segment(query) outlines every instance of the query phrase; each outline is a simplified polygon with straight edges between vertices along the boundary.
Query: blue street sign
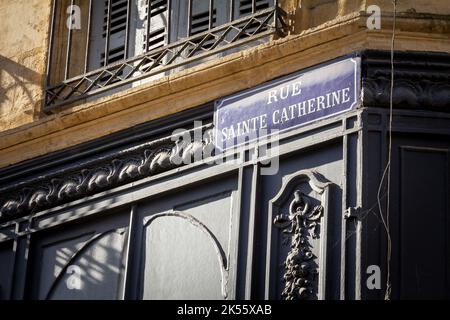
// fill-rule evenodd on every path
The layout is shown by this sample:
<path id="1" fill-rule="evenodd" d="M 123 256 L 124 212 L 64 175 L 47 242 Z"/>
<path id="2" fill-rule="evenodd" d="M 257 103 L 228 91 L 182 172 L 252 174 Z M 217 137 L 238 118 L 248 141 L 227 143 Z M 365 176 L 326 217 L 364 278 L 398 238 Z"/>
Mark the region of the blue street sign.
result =
<path id="1" fill-rule="evenodd" d="M 324 65 L 318 66 L 275 80 L 245 91 L 217 100 L 215 106 L 214 124 L 215 128 L 215 145 L 220 150 L 225 150 L 245 142 L 266 136 L 276 131 L 280 132 L 292 129 L 315 121 L 333 116 L 355 108 L 360 100 L 360 57 L 353 57 Z"/>

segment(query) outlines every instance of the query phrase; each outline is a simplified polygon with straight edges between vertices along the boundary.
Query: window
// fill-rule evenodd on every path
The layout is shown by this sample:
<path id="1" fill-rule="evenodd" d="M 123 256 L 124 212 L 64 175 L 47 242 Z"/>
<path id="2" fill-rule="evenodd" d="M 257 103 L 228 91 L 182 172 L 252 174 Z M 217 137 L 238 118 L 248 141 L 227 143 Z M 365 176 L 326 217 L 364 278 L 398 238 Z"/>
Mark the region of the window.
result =
<path id="1" fill-rule="evenodd" d="M 276 4 L 276 0 L 61 0 L 55 1 L 53 7 L 53 17 L 46 95 L 46 111 L 67 103 L 101 94 L 105 94 L 164 76 L 173 71 L 244 48 L 283 30 L 284 26 L 281 11 Z M 75 15 L 79 7 L 79 16 Z"/>

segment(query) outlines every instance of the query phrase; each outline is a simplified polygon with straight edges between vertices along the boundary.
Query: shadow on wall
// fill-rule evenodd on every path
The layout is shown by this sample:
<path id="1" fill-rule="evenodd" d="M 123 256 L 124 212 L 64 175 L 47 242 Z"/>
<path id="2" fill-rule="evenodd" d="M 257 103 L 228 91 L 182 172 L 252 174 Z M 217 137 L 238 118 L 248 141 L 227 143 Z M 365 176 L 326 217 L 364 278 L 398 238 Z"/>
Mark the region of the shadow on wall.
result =
<path id="1" fill-rule="evenodd" d="M 36 103 L 41 99 L 41 84 L 43 79 L 43 75 L 27 67 L 26 64 L 28 56 L 20 58 L 21 62 L 16 62 L 10 59 L 0 55 L 0 115 L 14 114 L 20 112 L 22 112 L 28 115 L 36 116 L 40 112 L 41 106 L 36 107 Z M 0 120 L 0 129 L 5 129 L 2 127 L 6 124 Z M 37 87 L 39 91 L 36 90 Z"/>
<path id="2" fill-rule="evenodd" d="M 44 300 L 82 300 L 97 299 L 101 300 L 120 299 L 123 286 L 125 265 L 124 255 L 127 236 L 127 228 L 120 228 L 106 231 L 78 235 L 74 237 L 66 236 L 62 238 L 50 240 L 39 247 L 34 261 L 35 270 L 41 270 L 32 276 L 36 278 L 32 285 L 30 282 L 29 291 L 33 292 L 30 298 Z"/>

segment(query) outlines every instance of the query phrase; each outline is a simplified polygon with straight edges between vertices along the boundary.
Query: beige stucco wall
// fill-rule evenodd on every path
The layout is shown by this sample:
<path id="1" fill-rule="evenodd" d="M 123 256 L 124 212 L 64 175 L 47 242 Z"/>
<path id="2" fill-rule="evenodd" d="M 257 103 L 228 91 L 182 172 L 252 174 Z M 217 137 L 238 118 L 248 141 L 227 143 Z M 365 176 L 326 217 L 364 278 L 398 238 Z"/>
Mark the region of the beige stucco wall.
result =
<path id="1" fill-rule="evenodd" d="M 323 24 L 329 23 L 335 20 L 357 12 L 365 12 L 370 5 L 376 5 L 380 7 L 382 15 L 386 14 L 386 19 L 393 11 L 393 0 L 296 0 L 294 1 L 288 1 L 289 10 L 295 10 L 295 32 L 298 33 Z M 423 18 L 424 14 L 450 15 L 450 0 L 397 0 L 397 11 L 400 16 L 407 14 Z"/>
<path id="2" fill-rule="evenodd" d="M 50 0 L 0 0 L 0 29 L 2 33 L 0 40 L 0 167 L 59 150 L 127 128 L 134 125 L 199 105 L 225 95 L 250 87 L 279 76 L 352 52 L 369 48 L 376 49 L 389 49 L 391 41 L 392 13 L 392 2 L 388 0 L 280 0 L 291 20 L 291 34 L 283 39 L 274 40 L 257 48 L 241 52 L 197 66 L 144 85 L 87 103 L 75 105 L 50 115 L 41 113 L 47 46 L 48 21 L 50 14 Z M 401 50 L 441 51 L 450 52 L 450 0 L 399 0 L 396 49 Z M 382 30 L 367 30 L 366 25 L 367 15 L 364 11 L 368 4 L 379 4 L 382 11 Z"/>
<path id="3" fill-rule="evenodd" d="M 0 28 L 1 32 L 0 39 L 0 130 L 3 131 L 29 123 L 39 118 L 43 94 L 43 84 L 46 67 L 47 37 L 50 12 L 50 0 L 0 0 Z"/>

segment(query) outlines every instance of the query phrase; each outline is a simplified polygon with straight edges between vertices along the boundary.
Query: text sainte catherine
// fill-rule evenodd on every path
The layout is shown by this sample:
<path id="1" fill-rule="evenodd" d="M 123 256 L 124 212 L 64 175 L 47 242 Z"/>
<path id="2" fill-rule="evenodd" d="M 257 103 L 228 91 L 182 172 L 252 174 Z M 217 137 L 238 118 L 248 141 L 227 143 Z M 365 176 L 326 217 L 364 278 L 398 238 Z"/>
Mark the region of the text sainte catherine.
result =
<path id="1" fill-rule="evenodd" d="M 254 117 L 240 121 L 229 126 L 222 128 L 221 133 L 221 140 L 224 141 L 245 135 L 253 131 L 257 131 L 262 129 L 273 128 L 301 117 L 315 113 L 321 110 L 325 110 L 350 101 L 350 86 L 305 100 L 299 102 L 282 108 L 274 108 L 271 114 L 264 113 Z M 278 103 L 291 97 L 300 96 L 302 92 L 301 85 L 301 80 L 281 88 L 269 91 L 266 98 L 267 105 Z"/>

